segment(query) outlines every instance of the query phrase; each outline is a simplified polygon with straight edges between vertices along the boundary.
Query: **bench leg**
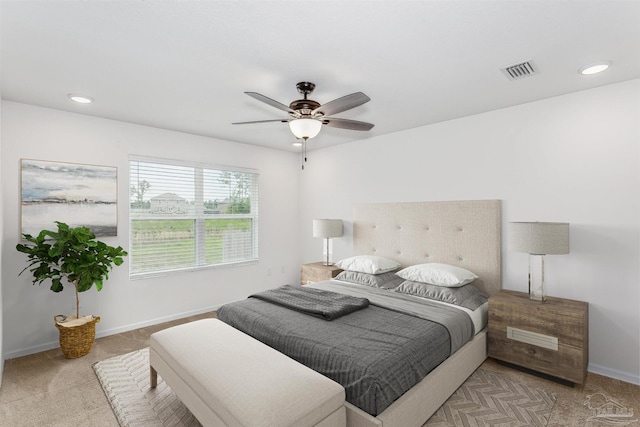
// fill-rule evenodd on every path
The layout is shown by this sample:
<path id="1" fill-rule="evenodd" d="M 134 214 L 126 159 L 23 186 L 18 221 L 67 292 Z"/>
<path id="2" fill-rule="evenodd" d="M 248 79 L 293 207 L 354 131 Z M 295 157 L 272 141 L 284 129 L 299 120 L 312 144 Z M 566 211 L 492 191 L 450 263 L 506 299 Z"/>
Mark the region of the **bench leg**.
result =
<path id="1" fill-rule="evenodd" d="M 150 368 L 150 387 L 152 388 L 156 388 L 157 386 L 157 372 L 151 365 Z"/>

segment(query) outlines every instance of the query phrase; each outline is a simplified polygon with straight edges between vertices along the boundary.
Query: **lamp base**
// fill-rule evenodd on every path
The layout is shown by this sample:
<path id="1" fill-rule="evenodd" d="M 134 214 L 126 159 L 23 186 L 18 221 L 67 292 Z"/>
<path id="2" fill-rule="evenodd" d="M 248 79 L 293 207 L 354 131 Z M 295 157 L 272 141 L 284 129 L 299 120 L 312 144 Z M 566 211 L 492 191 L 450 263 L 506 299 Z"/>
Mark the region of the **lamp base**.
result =
<path id="1" fill-rule="evenodd" d="M 331 262 L 330 253 L 330 240 L 329 238 L 325 238 L 326 246 L 326 259 L 323 263 L 323 265 L 328 266 L 330 266 L 334 264 Z"/>
<path id="2" fill-rule="evenodd" d="M 544 277 L 544 255 L 540 255 L 530 254 L 529 259 L 529 295 L 531 300 L 542 302 L 546 302 L 546 293 Z"/>

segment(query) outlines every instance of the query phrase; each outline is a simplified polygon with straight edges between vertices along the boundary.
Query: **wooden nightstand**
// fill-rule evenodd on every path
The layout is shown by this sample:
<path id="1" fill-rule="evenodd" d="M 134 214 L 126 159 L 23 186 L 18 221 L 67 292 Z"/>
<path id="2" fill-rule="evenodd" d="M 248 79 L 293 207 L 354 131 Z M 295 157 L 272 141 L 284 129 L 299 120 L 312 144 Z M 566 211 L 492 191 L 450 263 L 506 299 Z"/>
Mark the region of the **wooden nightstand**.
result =
<path id="1" fill-rule="evenodd" d="M 511 291 L 502 291 L 489 298 L 488 331 L 488 355 L 493 358 L 540 372 L 575 383 L 584 383 L 586 377 L 588 361 L 588 303 L 580 301 L 549 297 L 546 302 L 532 301 L 526 293 Z"/>
<path id="2" fill-rule="evenodd" d="M 317 262 L 315 263 L 303 264 L 301 267 L 301 284 L 305 285 L 312 282 L 316 282 L 325 280 L 329 280 L 337 276 L 343 270 L 333 265 L 328 266 L 323 264 L 322 262 Z"/>

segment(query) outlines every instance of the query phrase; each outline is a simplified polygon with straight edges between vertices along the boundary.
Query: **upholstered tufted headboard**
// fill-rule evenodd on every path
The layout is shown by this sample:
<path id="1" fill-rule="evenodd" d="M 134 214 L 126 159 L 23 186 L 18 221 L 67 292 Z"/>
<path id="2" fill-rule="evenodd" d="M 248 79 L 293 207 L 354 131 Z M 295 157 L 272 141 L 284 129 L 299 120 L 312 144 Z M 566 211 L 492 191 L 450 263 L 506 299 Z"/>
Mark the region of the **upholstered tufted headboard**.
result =
<path id="1" fill-rule="evenodd" d="M 486 293 L 493 294 L 501 290 L 501 200 L 482 200 L 480 201 L 460 201 L 359 204 L 354 207 L 354 255 L 378 255 L 396 260 L 405 266 L 429 262 L 437 262 L 460 266 L 476 273 L 480 278 L 473 283 Z"/>

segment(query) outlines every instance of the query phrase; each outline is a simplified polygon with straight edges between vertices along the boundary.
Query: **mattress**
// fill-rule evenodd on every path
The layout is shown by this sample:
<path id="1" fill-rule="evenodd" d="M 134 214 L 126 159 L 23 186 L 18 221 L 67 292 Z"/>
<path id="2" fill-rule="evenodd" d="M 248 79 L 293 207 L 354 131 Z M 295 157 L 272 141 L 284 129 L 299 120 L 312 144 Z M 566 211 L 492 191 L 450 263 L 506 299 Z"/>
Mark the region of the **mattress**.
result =
<path id="1" fill-rule="evenodd" d="M 375 417 L 398 398 L 422 379 L 451 354 L 473 337 L 475 328 L 470 316 L 462 310 L 416 298 L 409 302 L 409 311 L 419 311 L 410 314 L 397 307 L 406 304 L 402 297 L 395 296 L 394 309 L 385 308 L 373 303 L 368 307 L 330 321 L 321 319 L 261 300 L 253 298 L 225 305 L 218 310 L 218 318 L 223 321 L 345 386 L 346 400 Z M 387 296 L 370 295 L 377 301 Z M 366 289 L 356 289 L 358 293 L 371 291 Z"/>
<path id="2" fill-rule="evenodd" d="M 471 319 L 473 323 L 475 331 L 475 334 L 477 334 L 481 331 L 487 326 L 488 318 L 488 302 L 486 302 L 479 307 L 475 310 L 471 310 L 467 308 L 454 305 L 442 302 L 437 302 L 440 304 L 447 305 L 458 309 L 465 312 Z"/>

